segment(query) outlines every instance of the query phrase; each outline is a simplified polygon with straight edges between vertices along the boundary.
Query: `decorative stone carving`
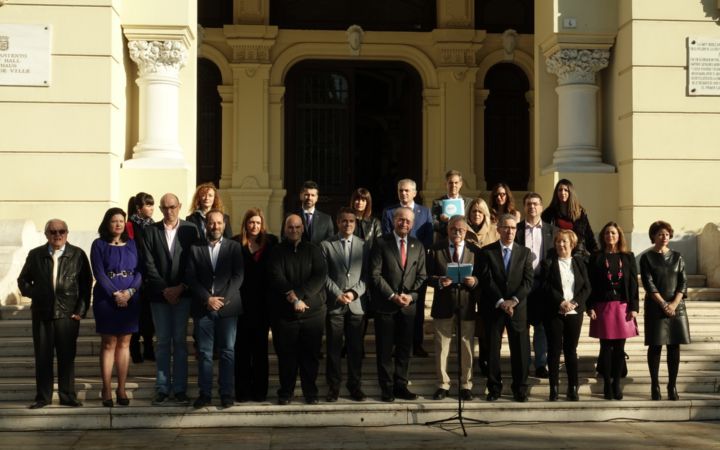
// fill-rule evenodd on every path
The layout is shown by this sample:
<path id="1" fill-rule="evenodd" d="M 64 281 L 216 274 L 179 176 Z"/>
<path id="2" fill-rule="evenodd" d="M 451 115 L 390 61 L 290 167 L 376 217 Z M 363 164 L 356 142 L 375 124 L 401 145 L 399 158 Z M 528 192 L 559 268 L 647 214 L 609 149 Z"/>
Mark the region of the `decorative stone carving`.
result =
<path id="1" fill-rule="evenodd" d="M 188 51 L 186 47 L 179 41 L 153 41 L 136 40 L 128 42 L 128 45 L 130 58 L 138 65 L 138 74 L 141 77 L 147 74 L 172 72 L 176 74 L 186 63 Z"/>
<path id="2" fill-rule="evenodd" d="M 557 75 L 559 85 L 572 84 L 595 84 L 595 73 L 607 67 L 609 58 L 609 51 L 596 49 L 561 49 L 546 58 L 547 72 Z"/>
<path id="3" fill-rule="evenodd" d="M 514 53 L 517 46 L 517 40 L 518 34 L 516 30 L 512 29 L 508 29 L 503 32 L 502 36 L 502 40 L 503 48 L 505 52 L 505 60 L 510 60 L 511 62 L 514 58 Z"/>
<path id="4" fill-rule="evenodd" d="M 473 50 L 465 48 L 441 48 L 440 53 L 440 61 L 442 65 L 460 65 L 467 66 L 465 65 L 474 66 L 475 64 L 475 53 Z"/>
<path id="5" fill-rule="evenodd" d="M 274 45 L 274 41 L 269 42 L 255 43 L 250 44 L 232 43 L 231 44 L 233 51 L 233 58 L 234 62 L 259 62 L 270 63 L 270 48 Z"/>
<path id="6" fill-rule="evenodd" d="M 360 54 L 363 39 L 364 35 L 364 31 L 361 26 L 355 24 L 350 26 L 346 31 L 347 38 L 350 51 L 351 56 L 359 56 Z"/>

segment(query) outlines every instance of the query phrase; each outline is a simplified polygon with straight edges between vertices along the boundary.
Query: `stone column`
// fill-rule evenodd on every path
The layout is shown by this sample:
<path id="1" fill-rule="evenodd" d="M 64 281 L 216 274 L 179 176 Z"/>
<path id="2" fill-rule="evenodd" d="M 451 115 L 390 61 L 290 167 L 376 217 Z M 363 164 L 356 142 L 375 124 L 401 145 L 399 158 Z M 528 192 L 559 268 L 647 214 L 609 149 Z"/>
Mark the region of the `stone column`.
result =
<path id="1" fill-rule="evenodd" d="M 161 41 L 131 40 L 128 44 L 130 57 L 138 66 L 138 78 L 136 82 L 139 88 L 139 118 L 138 141 L 133 150 L 133 158 L 124 163 L 124 167 L 140 167 L 161 168 L 188 167 L 178 140 L 179 71 L 185 64 L 188 53 L 187 47 L 180 41 L 169 40 Z"/>
<path id="2" fill-rule="evenodd" d="M 598 145 L 597 118 L 597 93 L 599 89 L 595 82 L 595 73 L 608 66 L 609 51 L 596 49 L 571 49 L 559 49 L 546 58 L 547 71 L 558 76 L 558 85 L 556 89 L 558 97 L 558 147 L 554 153 L 552 165 L 543 169 L 543 174 L 554 171 L 587 172 L 614 172 L 615 168 L 602 162 L 601 150 Z"/>
<path id="3" fill-rule="evenodd" d="M 475 89 L 475 110 L 476 114 L 475 129 L 475 166 L 474 166 L 476 177 L 476 188 L 479 194 L 488 189 L 486 180 L 484 176 L 485 162 L 485 117 L 486 101 L 490 93 L 488 89 Z"/>

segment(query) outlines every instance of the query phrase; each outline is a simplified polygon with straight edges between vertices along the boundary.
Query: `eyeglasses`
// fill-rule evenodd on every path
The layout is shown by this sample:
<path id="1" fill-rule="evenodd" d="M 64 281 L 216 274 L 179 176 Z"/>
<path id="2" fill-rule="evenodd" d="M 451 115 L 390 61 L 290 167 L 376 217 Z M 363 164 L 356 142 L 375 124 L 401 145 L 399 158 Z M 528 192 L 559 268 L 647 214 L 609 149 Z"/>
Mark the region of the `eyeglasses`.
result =
<path id="1" fill-rule="evenodd" d="M 500 229 L 511 230 L 515 230 L 518 228 L 515 226 L 499 226 L 496 228 Z"/>
<path id="2" fill-rule="evenodd" d="M 56 229 L 48 229 L 47 232 L 48 234 L 53 235 L 64 235 L 66 234 L 68 230 L 64 229 L 54 230 Z"/>

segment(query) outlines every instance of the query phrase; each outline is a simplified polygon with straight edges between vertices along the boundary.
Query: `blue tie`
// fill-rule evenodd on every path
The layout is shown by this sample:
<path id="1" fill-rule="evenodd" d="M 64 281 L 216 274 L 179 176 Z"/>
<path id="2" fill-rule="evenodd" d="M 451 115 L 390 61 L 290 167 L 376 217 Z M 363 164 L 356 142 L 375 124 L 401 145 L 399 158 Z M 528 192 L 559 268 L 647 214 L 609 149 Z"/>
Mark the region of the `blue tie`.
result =
<path id="1" fill-rule="evenodd" d="M 509 248 L 503 248 L 503 260 L 506 273 L 507 272 L 509 267 L 511 252 Z"/>

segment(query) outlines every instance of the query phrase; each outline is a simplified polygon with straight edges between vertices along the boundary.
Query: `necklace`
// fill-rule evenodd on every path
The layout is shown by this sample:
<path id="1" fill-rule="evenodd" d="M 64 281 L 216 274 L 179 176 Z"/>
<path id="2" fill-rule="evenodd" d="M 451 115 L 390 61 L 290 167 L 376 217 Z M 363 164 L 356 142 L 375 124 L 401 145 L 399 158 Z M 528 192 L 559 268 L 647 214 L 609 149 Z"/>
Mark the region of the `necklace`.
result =
<path id="1" fill-rule="evenodd" d="M 609 261 L 606 255 L 604 262 L 607 274 L 607 279 L 613 294 L 616 296 L 618 295 L 617 289 L 619 286 L 621 281 L 624 277 L 623 266 L 622 258 L 618 258 L 618 269 L 617 273 L 614 278 L 611 270 Z"/>

